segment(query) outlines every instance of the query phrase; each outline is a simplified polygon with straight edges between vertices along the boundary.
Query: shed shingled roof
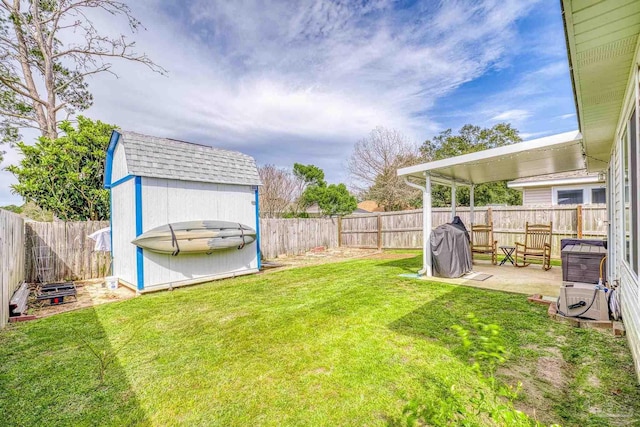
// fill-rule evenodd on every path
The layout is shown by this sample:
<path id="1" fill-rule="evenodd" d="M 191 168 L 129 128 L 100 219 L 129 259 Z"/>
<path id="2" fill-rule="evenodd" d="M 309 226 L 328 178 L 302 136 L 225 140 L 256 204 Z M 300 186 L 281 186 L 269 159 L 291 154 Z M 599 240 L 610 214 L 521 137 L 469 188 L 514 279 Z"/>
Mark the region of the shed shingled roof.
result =
<path id="1" fill-rule="evenodd" d="M 132 175 L 148 177 L 212 183 L 246 185 L 261 185 L 255 160 L 250 156 L 239 152 L 221 149 L 172 139 L 155 137 L 128 131 L 117 131 L 121 136 L 120 142 L 123 142 L 128 172 Z"/>

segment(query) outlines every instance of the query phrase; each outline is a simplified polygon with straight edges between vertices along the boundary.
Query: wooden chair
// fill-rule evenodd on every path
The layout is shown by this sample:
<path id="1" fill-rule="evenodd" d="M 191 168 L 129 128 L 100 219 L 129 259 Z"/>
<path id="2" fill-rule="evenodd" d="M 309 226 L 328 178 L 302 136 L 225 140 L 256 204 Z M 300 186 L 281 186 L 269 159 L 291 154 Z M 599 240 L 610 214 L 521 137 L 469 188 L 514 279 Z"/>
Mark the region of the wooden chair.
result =
<path id="1" fill-rule="evenodd" d="M 515 252 L 515 267 L 524 267 L 530 265 L 529 259 L 541 259 L 544 270 L 549 270 L 551 267 L 550 263 L 551 251 L 552 221 L 548 224 L 530 224 L 527 222 L 525 226 L 525 236 L 524 243 L 515 242 L 516 249 Z"/>
<path id="2" fill-rule="evenodd" d="M 474 253 L 485 254 L 491 254 L 491 258 L 492 264 L 497 265 L 497 242 L 493 236 L 493 223 L 487 224 L 471 224 L 471 247 L 472 257 Z"/>

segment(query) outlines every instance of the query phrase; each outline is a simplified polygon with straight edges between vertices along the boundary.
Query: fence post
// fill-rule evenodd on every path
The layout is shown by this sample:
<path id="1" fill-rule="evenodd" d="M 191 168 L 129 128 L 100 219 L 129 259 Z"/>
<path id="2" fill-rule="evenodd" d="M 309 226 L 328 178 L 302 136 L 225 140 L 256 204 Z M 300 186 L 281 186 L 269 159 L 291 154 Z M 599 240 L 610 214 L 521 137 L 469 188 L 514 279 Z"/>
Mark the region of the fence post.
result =
<path id="1" fill-rule="evenodd" d="M 577 239 L 581 239 L 583 235 L 583 220 L 582 205 L 577 205 L 576 210 L 576 221 Z"/>
<path id="2" fill-rule="evenodd" d="M 382 250 L 382 219 L 380 214 L 378 214 L 377 217 L 377 246 L 378 250 Z"/>
<path id="3" fill-rule="evenodd" d="M 338 216 L 338 240 L 337 238 L 338 243 L 338 247 L 341 247 L 342 245 L 342 216 Z"/>
<path id="4" fill-rule="evenodd" d="M 491 224 L 493 222 L 492 209 L 493 208 L 489 207 L 487 209 L 487 224 Z"/>

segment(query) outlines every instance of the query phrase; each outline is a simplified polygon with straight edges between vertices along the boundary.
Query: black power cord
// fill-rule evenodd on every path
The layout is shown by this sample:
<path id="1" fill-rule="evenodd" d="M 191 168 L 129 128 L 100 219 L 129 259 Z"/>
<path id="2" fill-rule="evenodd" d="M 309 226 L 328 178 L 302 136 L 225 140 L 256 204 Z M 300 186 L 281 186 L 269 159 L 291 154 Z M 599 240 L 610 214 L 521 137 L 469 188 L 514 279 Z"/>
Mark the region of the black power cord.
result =
<path id="1" fill-rule="evenodd" d="M 578 317 L 590 320 L 596 320 L 588 317 L 580 317 L 590 310 L 594 303 L 597 295 L 597 292 L 601 289 L 595 288 L 591 303 L 588 306 L 585 310 L 580 313 L 576 315 L 569 315 L 564 313 L 559 309 L 560 305 L 560 297 L 558 297 L 557 302 L 558 313 L 566 317 Z M 581 303 L 574 304 L 570 306 L 568 306 L 569 309 L 576 308 L 578 308 L 574 306 L 578 305 L 579 306 L 586 305 L 586 302 L 582 301 L 579 302 Z"/>

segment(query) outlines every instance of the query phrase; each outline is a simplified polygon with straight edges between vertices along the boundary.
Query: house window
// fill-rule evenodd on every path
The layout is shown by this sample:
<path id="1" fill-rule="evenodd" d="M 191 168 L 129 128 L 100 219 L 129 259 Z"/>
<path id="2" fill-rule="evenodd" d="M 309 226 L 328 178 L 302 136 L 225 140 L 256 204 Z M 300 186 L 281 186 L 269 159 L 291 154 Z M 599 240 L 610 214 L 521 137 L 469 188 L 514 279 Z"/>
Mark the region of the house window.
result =
<path id="1" fill-rule="evenodd" d="M 606 189 L 604 188 L 595 188 L 591 190 L 591 203 L 596 204 L 602 204 L 606 203 Z"/>
<path id="2" fill-rule="evenodd" d="M 573 190 L 557 190 L 557 204 L 561 205 L 564 204 L 583 204 L 583 190 L 579 189 Z"/>
<path id="3" fill-rule="evenodd" d="M 627 131 L 622 138 L 623 150 L 622 166 L 624 195 L 624 218 L 623 222 L 624 248 L 624 258 L 634 272 L 638 273 L 638 163 L 638 152 L 636 118 L 636 111 L 634 111 L 628 123 Z"/>
<path id="4" fill-rule="evenodd" d="M 638 274 L 638 239 L 639 235 L 638 230 L 638 153 L 637 135 L 638 137 L 637 126 L 637 113 L 635 110 L 632 116 L 630 127 L 631 129 L 629 141 L 630 145 L 630 161 L 631 195 L 631 235 L 632 269 Z"/>

